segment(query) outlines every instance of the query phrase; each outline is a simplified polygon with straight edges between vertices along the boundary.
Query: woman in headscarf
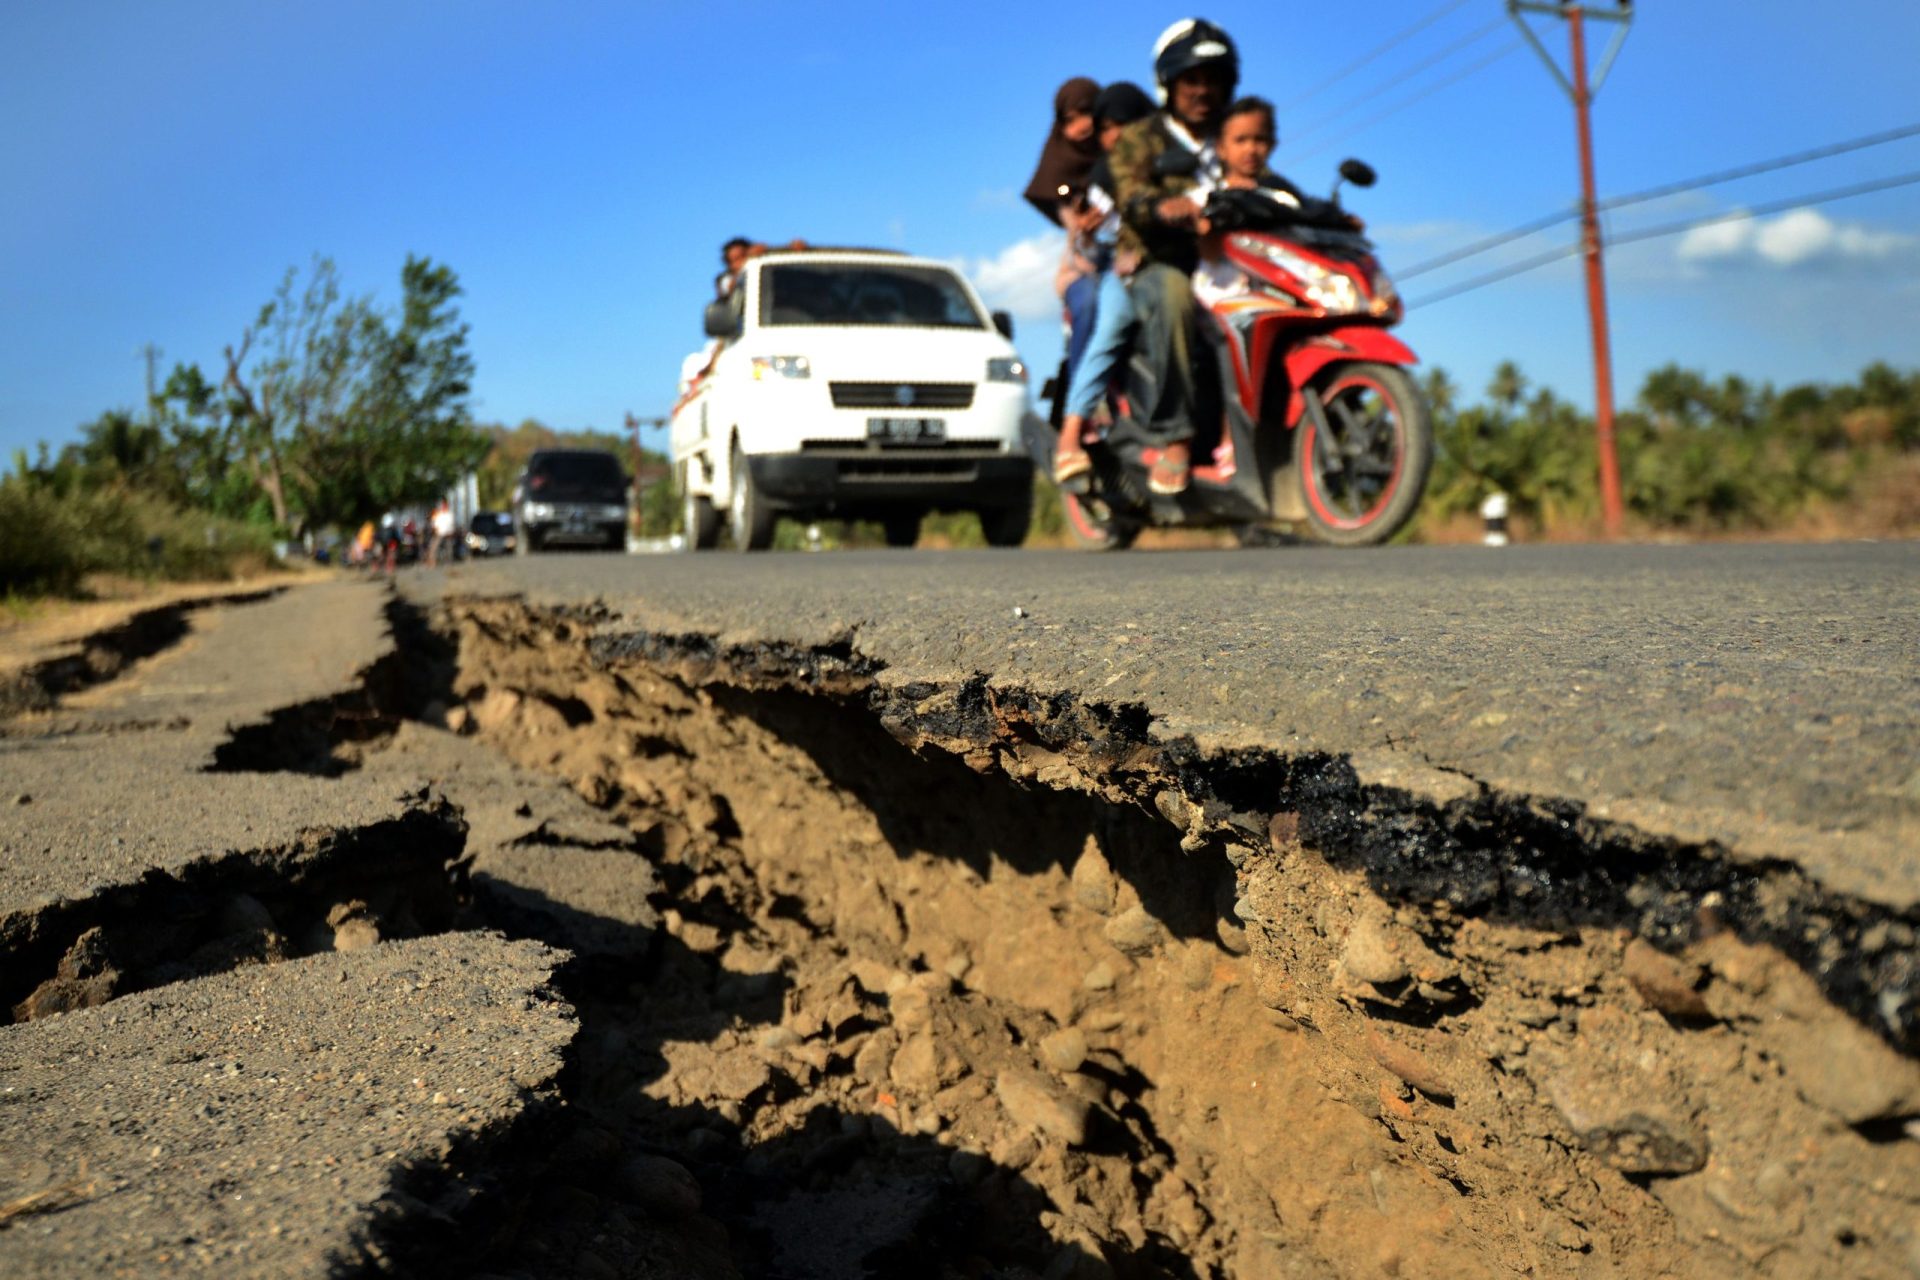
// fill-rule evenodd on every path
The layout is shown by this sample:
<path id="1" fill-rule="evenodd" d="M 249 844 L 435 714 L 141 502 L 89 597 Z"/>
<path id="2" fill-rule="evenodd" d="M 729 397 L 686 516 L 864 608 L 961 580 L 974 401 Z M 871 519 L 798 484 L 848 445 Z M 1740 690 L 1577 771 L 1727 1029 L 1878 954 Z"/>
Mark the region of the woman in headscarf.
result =
<path id="1" fill-rule="evenodd" d="M 1079 76 L 1062 83 L 1055 96 L 1053 124 L 1024 197 L 1044 216 L 1056 225 L 1063 225 L 1061 202 L 1084 191 L 1089 172 L 1102 154 L 1096 139 L 1095 103 L 1101 89 L 1096 81 Z"/>

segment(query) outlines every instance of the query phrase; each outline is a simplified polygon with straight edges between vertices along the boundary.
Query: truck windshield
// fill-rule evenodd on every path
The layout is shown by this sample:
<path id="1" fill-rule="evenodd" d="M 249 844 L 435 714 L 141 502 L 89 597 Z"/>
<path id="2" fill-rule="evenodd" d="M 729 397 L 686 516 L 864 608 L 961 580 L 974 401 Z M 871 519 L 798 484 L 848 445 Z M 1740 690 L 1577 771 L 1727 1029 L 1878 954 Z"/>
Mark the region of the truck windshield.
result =
<path id="1" fill-rule="evenodd" d="M 982 329 L 987 326 L 956 276 L 943 268 L 913 265 L 828 263 L 783 264 L 764 268 L 760 276 L 760 316 L 762 325 L 898 326 Z"/>

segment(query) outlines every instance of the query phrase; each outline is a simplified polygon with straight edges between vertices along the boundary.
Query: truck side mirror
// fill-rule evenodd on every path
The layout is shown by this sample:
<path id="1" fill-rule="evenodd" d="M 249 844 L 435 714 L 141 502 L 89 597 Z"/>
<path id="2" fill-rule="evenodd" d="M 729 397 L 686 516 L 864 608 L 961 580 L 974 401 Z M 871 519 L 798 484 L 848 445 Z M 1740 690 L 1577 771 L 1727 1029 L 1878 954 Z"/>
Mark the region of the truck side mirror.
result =
<path id="1" fill-rule="evenodd" d="M 1014 335 L 1014 324 L 1012 315 L 1006 310 L 995 310 L 991 316 L 994 327 L 1002 336 L 1011 341 Z"/>
<path id="2" fill-rule="evenodd" d="M 742 328 L 742 317 L 734 297 L 715 299 L 707 305 L 704 312 L 704 330 L 707 336 L 720 339 L 729 339 L 739 336 Z"/>

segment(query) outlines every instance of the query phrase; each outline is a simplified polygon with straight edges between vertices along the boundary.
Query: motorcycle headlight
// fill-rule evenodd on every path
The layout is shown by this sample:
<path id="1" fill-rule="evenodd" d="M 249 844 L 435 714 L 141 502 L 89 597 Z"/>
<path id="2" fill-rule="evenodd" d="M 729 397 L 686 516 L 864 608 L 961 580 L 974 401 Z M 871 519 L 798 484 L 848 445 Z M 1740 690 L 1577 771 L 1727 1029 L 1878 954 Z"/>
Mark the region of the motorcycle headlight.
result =
<path id="1" fill-rule="evenodd" d="M 1357 284 L 1353 278 L 1344 273 L 1328 269 L 1281 244 L 1267 239 L 1246 235 L 1234 235 L 1229 242 L 1238 250 L 1266 261 L 1287 272 L 1300 282 L 1303 294 L 1310 303 L 1331 313 L 1353 313 L 1364 309 Z"/>
<path id="2" fill-rule="evenodd" d="M 1026 366 L 1018 357 L 994 357 L 987 361 L 986 380 L 990 382 L 1001 382 L 1019 384 L 1026 384 L 1028 376 Z"/>
<path id="3" fill-rule="evenodd" d="M 807 357 L 795 355 L 777 355 L 751 358 L 751 375 L 754 380 L 765 380 L 775 378 L 807 379 L 811 376 L 810 363 Z"/>
<path id="4" fill-rule="evenodd" d="M 1373 300 L 1369 309 L 1374 315 L 1384 315 L 1392 311 L 1399 305 L 1400 299 L 1396 287 L 1384 271 L 1376 270 L 1372 275 L 1370 282 L 1373 294 Z"/>

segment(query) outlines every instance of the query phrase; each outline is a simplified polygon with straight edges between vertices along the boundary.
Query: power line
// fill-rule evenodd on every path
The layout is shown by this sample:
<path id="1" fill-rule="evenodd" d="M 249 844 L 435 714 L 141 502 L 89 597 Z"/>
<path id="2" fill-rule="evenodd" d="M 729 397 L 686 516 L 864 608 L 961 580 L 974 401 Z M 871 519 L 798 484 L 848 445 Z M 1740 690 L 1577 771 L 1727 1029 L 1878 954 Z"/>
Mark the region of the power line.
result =
<path id="1" fill-rule="evenodd" d="M 1920 135 L 1920 122 L 1885 131 L 1671 183 L 1598 202 L 1596 212 L 1605 212 L 1647 201 L 1799 165 Z M 1400 279 L 1409 279 L 1518 240 L 1579 216 L 1578 209 L 1549 214 L 1418 264 L 1398 274 Z"/>
<path id="2" fill-rule="evenodd" d="M 1920 135 L 1920 122 L 1879 133 L 1733 168 L 1603 201 L 1598 207 L 1601 212 L 1666 196 L 1831 157 L 1848 152 Z"/>
<path id="3" fill-rule="evenodd" d="M 1283 114 L 1336 84 L 1413 36 L 1464 6 L 1469 0 L 1449 0 L 1437 9 L 1377 47 L 1322 81 L 1282 104 L 1278 109 Z"/>
<path id="4" fill-rule="evenodd" d="M 1432 84 L 1396 102 L 1353 126 L 1331 136 L 1318 145 L 1289 158 L 1290 163 L 1322 153 L 1341 141 L 1365 130 L 1445 89 L 1449 88 L 1484 69 L 1522 47 L 1521 42 L 1515 40 L 1454 74 Z"/>
<path id="5" fill-rule="evenodd" d="M 1683 233 L 1710 226 L 1757 218 L 1768 214 L 1793 210 L 1920 183 L 1920 171 L 1913 171 L 1888 178 L 1873 180 L 1803 196 L 1783 199 L 1702 218 L 1664 224 L 1610 237 L 1610 245 L 1628 244 Z M 1409 302 L 1408 310 L 1430 305 L 1531 271 L 1582 253 L 1582 245 L 1570 245 L 1540 254 Z"/>
<path id="6" fill-rule="evenodd" d="M 1475 43 L 1505 25 L 1505 17 L 1497 17 L 1488 23 L 1394 76 L 1389 83 L 1359 96 L 1315 119 L 1300 129 L 1290 131 L 1289 142 L 1296 142 L 1305 137 L 1309 137 L 1352 110 L 1376 99 L 1382 90 L 1394 83 L 1403 83 Z"/>
<path id="7" fill-rule="evenodd" d="M 1665 224 L 1611 237 L 1613 244 L 1630 243 L 1688 231 L 1707 226 L 1748 219 L 1920 183 L 1920 169 L 1887 178 L 1871 180 L 1802 197 L 1782 199 L 1703 218 Z"/>

